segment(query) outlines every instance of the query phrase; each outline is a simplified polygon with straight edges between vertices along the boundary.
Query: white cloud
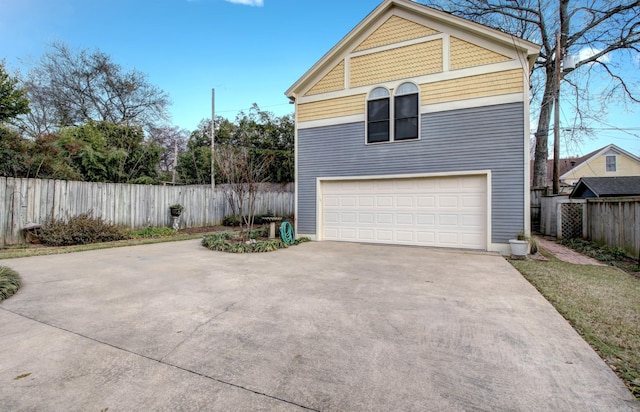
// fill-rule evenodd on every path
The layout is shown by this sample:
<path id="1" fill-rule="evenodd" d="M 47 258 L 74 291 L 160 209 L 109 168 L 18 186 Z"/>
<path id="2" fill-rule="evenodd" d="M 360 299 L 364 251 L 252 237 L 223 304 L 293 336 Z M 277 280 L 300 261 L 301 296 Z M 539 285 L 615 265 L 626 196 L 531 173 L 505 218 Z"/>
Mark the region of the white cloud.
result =
<path id="1" fill-rule="evenodd" d="M 226 0 L 226 1 L 231 3 L 244 5 L 256 7 L 263 7 L 265 1 L 261 0 Z"/>
<path id="2" fill-rule="evenodd" d="M 601 52 L 602 51 L 598 49 L 593 47 L 587 47 L 580 50 L 578 55 L 579 61 L 583 61 L 592 57 L 597 54 Z M 597 59 L 599 62 L 606 63 L 610 62 L 610 60 L 609 56 L 605 54 Z"/>

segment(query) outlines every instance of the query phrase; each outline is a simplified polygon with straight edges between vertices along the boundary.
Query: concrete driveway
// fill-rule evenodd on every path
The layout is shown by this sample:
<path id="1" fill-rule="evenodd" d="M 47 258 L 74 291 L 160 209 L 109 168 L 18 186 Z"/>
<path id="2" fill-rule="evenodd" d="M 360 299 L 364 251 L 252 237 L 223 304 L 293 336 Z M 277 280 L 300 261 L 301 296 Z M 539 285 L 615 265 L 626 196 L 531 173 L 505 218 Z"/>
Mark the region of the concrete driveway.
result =
<path id="1" fill-rule="evenodd" d="M 307 244 L 267 254 L 233 255 L 205 250 L 197 240 L 60 255 L 0 261 L 21 273 L 25 284 L 18 294 L 0 304 L 0 410 L 118 411 L 123 410 L 220 410 L 420 411 L 463 410 L 503 411 L 638 410 L 629 391 L 555 310 L 503 258 L 494 255 L 416 248 L 321 242 Z"/>

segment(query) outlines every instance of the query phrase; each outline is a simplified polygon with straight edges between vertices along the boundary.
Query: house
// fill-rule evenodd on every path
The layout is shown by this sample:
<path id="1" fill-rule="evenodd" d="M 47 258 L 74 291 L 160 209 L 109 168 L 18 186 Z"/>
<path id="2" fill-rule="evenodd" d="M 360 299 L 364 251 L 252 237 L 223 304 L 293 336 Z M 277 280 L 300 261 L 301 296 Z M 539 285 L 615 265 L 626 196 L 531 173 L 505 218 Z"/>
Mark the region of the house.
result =
<path id="1" fill-rule="evenodd" d="M 540 47 L 504 33 L 407 0 L 385 0 L 287 90 L 286 95 L 295 103 L 296 133 L 296 234 L 318 240 L 432 246 L 508 252 L 508 241 L 521 231 L 530 232 L 529 205 L 529 74 Z"/>
<path id="2" fill-rule="evenodd" d="M 575 162 L 570 162 L 571 167 L 565 171 L 560 168 L 561 174 L 559 179 L 562 183 L 574 186 L 582 177 L 608 177 L 631 176 L 640 176 L 640 158 L 612 144 L 604 147 L 575 160 Z"/>
<path id="3" fill-rule="evenodd" d="M 621 176 L 619 177 L 582 177 L 575 186 L 570 196 L 572 198 L 594 198 L 617 197 L 640 196 L 640 176 Z"/>

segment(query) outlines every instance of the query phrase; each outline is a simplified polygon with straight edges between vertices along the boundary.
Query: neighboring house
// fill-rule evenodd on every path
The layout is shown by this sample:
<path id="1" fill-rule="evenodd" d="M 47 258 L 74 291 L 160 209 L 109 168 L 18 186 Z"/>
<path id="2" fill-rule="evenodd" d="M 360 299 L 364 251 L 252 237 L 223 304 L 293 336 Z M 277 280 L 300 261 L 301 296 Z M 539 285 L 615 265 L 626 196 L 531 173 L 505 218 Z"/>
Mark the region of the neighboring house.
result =
<path id="1" fill-rule="evenodd" d="M 571 194 L 570 198 L 596 198 L 615 197 L 640 196 L 640 176 L 623 176 L 619 177 L 581 177 Z"/>
<path id="2" fill-rule="evenodd" d="M 296 234 L 318 240 L 325 240 L 464 248 L 508 252 L 508 240 L 523 230 L 529 234 L 529 74 L 540 47 L 504 33 L 407 0 L 385 0 L 296 82 L 286 93 L 296 106 Z"/>
<path id="3" fill-rule="evenodd" d="M 587 177 L 608 177 L 631 176 L 640 176 L 640 158 L 612 144 L 611 144 L 578 159 L 573 167 L 565 171 L 561 170 L 561 174 L 559 178 L 561 182 L 572 186 L 576 184 L 580 178 Z"/>

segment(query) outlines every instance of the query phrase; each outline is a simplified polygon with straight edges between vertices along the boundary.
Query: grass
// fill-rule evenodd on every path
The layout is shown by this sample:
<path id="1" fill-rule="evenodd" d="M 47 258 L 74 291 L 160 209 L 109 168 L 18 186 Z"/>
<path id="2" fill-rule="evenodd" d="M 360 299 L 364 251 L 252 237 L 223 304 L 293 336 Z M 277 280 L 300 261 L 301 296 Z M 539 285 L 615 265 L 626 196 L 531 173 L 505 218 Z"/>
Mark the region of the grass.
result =
<path id="1" fill-rule="evenodd" d="M 636 398 L 640 400 L 640 279 L 613 267 L 578 265 L 560 261 L 552 256 L 544 254 L 549 258 L 549 262 L 533 261 L 512 261 L 511 264 L 525 276 L 541 293 L 572 325 L 618 375 L 632 392 Z"/>
<path id="2" fill-rule="evenodd" d="M 6 299 L 14 294 L 20 288 L 21 282 L 20 277 L 17 272 L 13 271 L 13 270 L 3 266 L 0 266 L 0 301 Z"/>
<path id="3" fill-rule="evenodd" d="M 0 248 L 0 259 L 6 259 L 69 253 L 110 248 L 169 242 L 195 239 L 199 239 L 203 236 L 201 233 L 187 234 L 178 233 L 169 237 L 143 237 L 119 241 L 69 246 L 62 246 L 58 247 L 50 246 L 23 246 L 25 245 L 6 247 Z"/>

